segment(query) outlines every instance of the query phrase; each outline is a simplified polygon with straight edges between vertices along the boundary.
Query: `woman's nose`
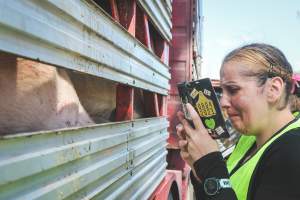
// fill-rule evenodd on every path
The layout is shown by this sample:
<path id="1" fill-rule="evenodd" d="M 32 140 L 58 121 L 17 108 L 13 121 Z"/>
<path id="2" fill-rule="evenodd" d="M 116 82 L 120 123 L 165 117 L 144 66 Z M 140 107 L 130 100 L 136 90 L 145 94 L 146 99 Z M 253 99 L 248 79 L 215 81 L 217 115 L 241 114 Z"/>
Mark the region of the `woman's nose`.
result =
<path id="1" fill-rule="evenodd" d="M 220 104 L 222 108 L 228 108 L 230 106 L 230 102 L 228 97 L 226 96 L 228 95 L 222 94 L 221 98 L 220 99 Z"/>

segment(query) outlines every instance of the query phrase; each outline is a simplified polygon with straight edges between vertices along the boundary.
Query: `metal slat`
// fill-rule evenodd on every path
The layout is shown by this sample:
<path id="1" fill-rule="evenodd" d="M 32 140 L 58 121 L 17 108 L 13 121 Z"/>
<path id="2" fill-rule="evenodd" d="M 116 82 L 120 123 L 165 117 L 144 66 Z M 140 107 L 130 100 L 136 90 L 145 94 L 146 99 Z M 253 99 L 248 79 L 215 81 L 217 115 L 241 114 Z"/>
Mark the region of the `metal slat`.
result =
<path id="1" fill-rule="evenodd" d="M 167 163 L 156 163 L 159 167 L 159 168 L 152 172 L 148 172 L 146 173 L 151 173 L 153 175 L 147 178 L 149 179 L 139 180 L 141 181 L 137 183 L 139 190 L 130 198 L 133 199 L 148 199 L 155 189 L 158 186 L 165 176 L 166 172 L 165 170 L 167 165 Z M 167 157 L 164 157 L 164 161 L 166 158 Z"/>
<path id="2" fill-rule="evenodd" d="M 113 183 L 118 183 L 123 184 L 128 181 L 131 177 L 131 174 L 126 171 L 125 171 L 120 168 L 120 169 L 115 170 L 111 173 L 97 180 L 90 184 L 86 187 L 75 193 L 66 198 L 66 200 L 80 200 L 84 199 L 88 200 L 93 198 L 94 200 L 97 195 L 105 193 L 105 190 L 113 185 Z M 105 197 L 105 194 L 102 199 L 106 199 L 107 193 Z"/>
<path id="3" fill-rule="evenodd" d="M 167 153 L 165 149 L 161 149 L 155 154 L 150 158 L 134 168 L 132 172 L 133 173 L 133 177 L 137 177 L 133 185 L 131 185 L 130 190 L 131 190 L 133 195 L 128 195 L 128 199 L 135 199 L 134 196 L 139 196 L 143 193 L 149 193 L 153 192 L 153 189 L 158 186 L 161 181 L 161 179 L 154 179 L 153 181 L 153 176 L 158 177 L 163 177 L 166 173 L 165 169 L 167 164 L 166 161 L 166 155 Z M 144 188 L 144 184 L 148 184 L 148 187 Z M 150 185 L 154 185 L 151 188 Z"/>
<path id="4" fill-rule="evenodd" d="M 3 173 L 0 174 L 0 199 L 50 199 L 117 199 L 124 197 L 131 199 L 151 194 L 164 176 L 166 164 L 166 145 L 168 120 L 164 117 L 157 118 L 141 119 L 134 121 L 102 124 L 81 128 L 77 128 L 53 131 L 28 133 L 5 136 L 0 138 L 0 168 Z"/>
<path id="5" fill-rule="evenodd" d="M 88 184 L 110 173 L 116 169 L 123 168 L 123 172 L 130 173 L 126 169 L 128 160 L 127 141 L 128 135 L 131 128 L 131 122 L 124 123 L 112 123 L 99 125 L 86 128 L 78 128 L 53 132 L 42 132 L 13 135 L 1 138 L 1 157 L 0 164 L 2 172 L 0 176 L 1 183 L 0 190 L 0 199 L 32 199 L 61 199 L 78 190 Z M 14 148 L 14 151 L 10 151 L 4 147 Z M 35 145 L 39 143 L 44 145 Z M 64 152 L 60 151 L 67 150 Z"/>
<path id="6" fill-rule="evenodd" d="M 56 0 L 42 1 L 19 1 L 15 0 L 9 1 L 1 0 L 0 3 L 1 12 L 0 16 L 0 50 L 9 52 L 26 57 L 59 66 L 87 73 L 152 91 L 166 95 L 169 88 L 168 80 L 170 76 L 168 67 L 161 62 L 158 58 L 127 32 L 121 26 L 116 23 L 100 9 L 94 5 L 81 0 L 65 1 Z"/>
<path id="7" fill-rule="evenodd" d="M 149 16 L 154 24 L 162 35 L 168 42 L 172 39 L 171 28 L 172 30 L 171 13 L 171 7 L 167 4 L 161 1 L 165 1 L 163 0 L 155 0 L 151 1 L 145 0 L 138 0 L 139 3 L 143 8 Z"/>
<path id="8" fill-rule="evenodd" d="M 159 173 L 160 175 L 164 175 L 165 173 L 165 169 L 166 165 L 165 160 L 165 155 L 167 154 L 160 154 L 154 159 L 150 161 L 152 162 L 148 162 L 140 168 L 141 170 L 134 174 L 131 179 L 127 182 L 121 185 L 118 185 L 118 187 L 111 188 L 110 195 L 106 197 L 108 198 L 106 199 L 133 199 L 132 197 L 138 193 L 143 184 L 145 184 L 149 178 L 153 176 L 153 174 Z M 161 180 L 155 181 L 151 183 L 157 185 L 159 184 Z M 103 198 L 99 197 L 95 199 L 101 199 Z M 153 188 L 147 188 L 152 190 L 153 193 Z"/>
<path id="9" fill-rule="evenodd" d="M 94 139 L 89 139 L 84 141 L 62 146 L 38 151 L 39 152 L 32 152 L 7 159 L 3 161 L 0 161 L 0 169 L 3 174 L 0 181 L 0 186 L 9 182 L 17 180 L 24 177 L 32 175 L 57 166 L 61 165 L 65 163 L 70 162 L 81 157 L 87 156 L 97 152 L 120 144 L 126 142 L 127 136 L 128 133 L 124 132 L 124 133 L 115 135 L 110 137 L 101 137 Z M 22 168 L 31 169 L 26 171 L 20 170 Z M 32 163 L 36 163 L 33 166 Z"/>
<path id="10" fill-rule="evenodd" d="M 68 129 L 64 129 L 48 131 L 44 131 L 27 133 L 23 133 L 0 136 L 0 159 L 2 160 L 8 157 L 15 157 L 29 153 L 35 151 L 40 151 L 44 149 L 47 149 L 84 141 L 90 138 L 90 139 L 111 137 L 115 134 L 119 134 L 125 132 L 133 130 L 130 123 L 119 122 L 121 123 L 111 122 L 113 123 L 108 123 L 86 127 Z"/>
<path id="11" fill-rule="evenodd" d="M 157 153 L 161 153 L 164 151 L 165 151 L 166 146 L 167 135 L 163 135 L 163 136 L 156 137 L 156 138 L 146 143 L 146 142 L 141 145 L 137 146 L 133 149 L 135 158 L 134 157 L 133 164 L 135 166 L 137 166 L 144 162 L 152 156 Z"/>
<path id="12" fill-rule="evenodd" d="M 147 124 L 142 124 L 143 129 L 140 128 L 141 124 L 138 124 L 135 126 L 136 130 L 140 130 L 140 133 L 147 129 L 149 134 L 136 134 L 132 137 L 131 135 L 128 146 L 133 155 L 132 170 L 133 177 L 139 177 L 133 185 L 131 185 L 130 190 L 133 191 L 134 196 L 126 196 L 127 199 L 146 199 L 150 196 L 154 189 L 158 186 L 165 174 L 166 160 L 166 142 L 168 135 L 167 129 L 168 123 L 165 119 L 161 119 L 161 121 L 158 121 Z"/>
<path id="13" fill-rule="evenodd" d="M 167 5 L 167 9 L 169 13 L 170 17 L 172 14 L 172 0 L 164 0 L 165 4 Z"/>
<path id="14" fill-rule="evenodd" d="M 116 169 L 116 166 L 121 167 L 126 160 L 127 154 L 125 153 L 122 155 L 118 155 L 118 158 L 116 155 L 107 162 L 101 161 L 83 169 L 78 171 L 72 175 L 57 181 L 53 183 L 27 194 L 28 195 L 22 195 L 21 199 L 39 199 L 43 200 L 48 199 L 50 200 L 55 199 L 62 199 L 84 187 L 90 183 L 96 181 L 98 177 L 104 176 L 105 174 L 109 173 L 111 169 Z M 126 170 L 125 165 L 122 170 L 124 171 Z"/>
<path id="15" fill-rule="evenodd" d="M 165 175 L 166 161 L 166 143 L 167 135 L 166 128 L 168 124 L 166 118 L 152 118 L 154 119 L 140 120 L 136 120 L 133 124 L 133 128 L 129 136 L 128 147 L 130 160 L 131 160 L 129 167 L 132 175 L 131 179 L 126 182 L 116 182 L 104 192 L 94 197 L 93 199 L 147 199 L 157 186 Z M 143 198 L 135 198 L 138 196 L 143 196 Z M 148 139 L 152 137 L 152 141 Z M 143 149 L 143 145 L 145 145 L 145 149 Z"/>
<path id="16" fill-rule="evenodd" d="M 90 157 L 80 160 L 76 160 L 76 162 L 71 162 L 52 170 L 49 170 L 44 172 L 12 183 L 1 187 L 0 199 L 62 199 L 75 192 L 76 192 L 90 183 L 100 178 L 105 176 L 115 170 L 120 168 L 124 172 L 128 171 L 125 164 L 127 161 L 127 151 L 121 151 L 107 158 L 94 162 L 94 158 Z M 118 176 L 116 173 L 114 176 Z"/>

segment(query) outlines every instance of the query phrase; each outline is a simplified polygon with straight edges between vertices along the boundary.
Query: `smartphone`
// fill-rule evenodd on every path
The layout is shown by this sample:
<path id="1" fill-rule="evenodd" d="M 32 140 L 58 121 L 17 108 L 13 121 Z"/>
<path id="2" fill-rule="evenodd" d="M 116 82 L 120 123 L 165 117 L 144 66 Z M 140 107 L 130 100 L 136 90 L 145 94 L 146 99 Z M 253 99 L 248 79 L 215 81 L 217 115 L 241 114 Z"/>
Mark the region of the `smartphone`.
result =
<path id="1" fill-rule="evenodd" d="M 229 134 L 225 124 L 225 120 L 220 106 L 219 101 L 214 90 L 211 82 L 209 78 L 200 79 L 195 81 L 178 83 L 177 87 L 182 104 L 183 110 L 185 117 L 189 122 L 191 124 L 193 124 L 191 117 L 186 107 L 186 104 L 189 103 L 192 105 L 200 117 L 203 124 L 213 139 L 228 138 Z"/>

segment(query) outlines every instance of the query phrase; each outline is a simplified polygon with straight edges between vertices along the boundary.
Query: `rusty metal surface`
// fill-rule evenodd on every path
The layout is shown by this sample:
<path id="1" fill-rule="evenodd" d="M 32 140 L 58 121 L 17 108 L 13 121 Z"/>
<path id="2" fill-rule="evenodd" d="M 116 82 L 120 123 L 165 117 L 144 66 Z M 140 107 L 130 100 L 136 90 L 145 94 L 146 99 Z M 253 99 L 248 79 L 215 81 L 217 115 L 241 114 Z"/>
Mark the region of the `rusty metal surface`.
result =
<path id="1" fill-rule="evenodd" d="M 53 131 L 29 133 L 5 136 L 0 138 L 0 199 L 20 199 L 24 200 L 29 199 L 52 199 L 125 199 L 147 199 L 165 175 L 166 159 L 166 147 L 167 129 L 168 123 L 166 118 L 161 118 L 151 118 L 139 120 L 116 123 L 110 123 L 82 128 L 77 128 Z"/>
<path id="2" fill-rule="evenodd" d="M 73 0 L 43 0 L 45 1 L 31 0 L 24 1 L 14 0 L 8 1 L 4 0 L 0 0 L 0 50 L 43 62 L 70 69 L 91 74 L 108 79 L 155 92 L 166 95 L 169 89 L 169 85 L 168 81 L 170 77 L 168 66 L 162 62 L 149 50 L 145 47 L 109 16 L 98 6 L 93 1 Z"/>

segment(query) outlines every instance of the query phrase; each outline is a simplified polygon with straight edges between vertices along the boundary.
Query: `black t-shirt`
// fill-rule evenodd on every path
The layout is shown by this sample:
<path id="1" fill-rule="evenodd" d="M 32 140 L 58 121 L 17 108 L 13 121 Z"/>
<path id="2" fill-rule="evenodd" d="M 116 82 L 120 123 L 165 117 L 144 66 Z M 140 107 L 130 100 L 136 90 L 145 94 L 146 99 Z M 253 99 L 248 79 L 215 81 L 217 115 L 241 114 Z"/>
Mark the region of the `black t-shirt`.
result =
<path id="1" fill-rule="evenodd" d="M 267 148 L 261 157 L 253 173 L 250 183 L 247 200 L 300 200 L 300 128 L 294 129 L 286 133 L 281 136 L 269 146 Z M 229 176 L 225 162 L 220 152 L 213 152 L 203 157 L 194 163 L 194 165 L 197 175 L 203 180 L 210 177 L 223 178 L 229 178 Z M 196 196 L 196 199 L 203 200 L 233 200 L 238 199 L 232 189 L 222 189 L 217 195 L 209 197 L 210 196 L 205 195 L 202 184 L 200 183 L 191 174 L 192 183 L 193 183 Z"/>

